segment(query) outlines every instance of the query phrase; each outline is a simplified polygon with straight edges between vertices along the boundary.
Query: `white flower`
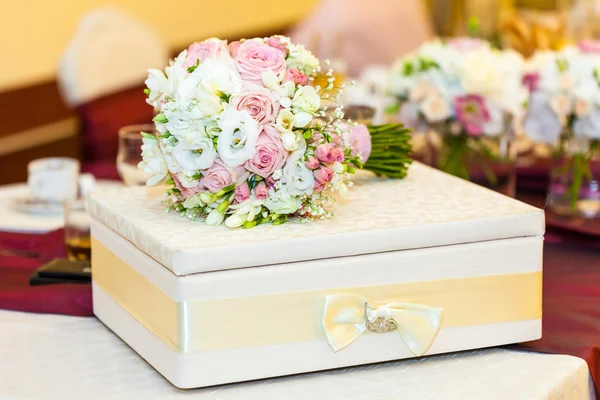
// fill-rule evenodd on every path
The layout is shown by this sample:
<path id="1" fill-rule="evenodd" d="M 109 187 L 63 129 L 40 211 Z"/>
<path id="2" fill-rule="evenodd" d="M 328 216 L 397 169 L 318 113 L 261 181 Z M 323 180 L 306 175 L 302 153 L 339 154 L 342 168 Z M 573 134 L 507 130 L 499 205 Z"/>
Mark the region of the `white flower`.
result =
<path id="1" fill-rule="evenodd" d="M 217 209 L 213 209 L 208 215 L 206 220 L 206 224 L 210 226 L 215 226 L 219 225 L 223 222 L 224 218 L 224 214 L 219 212 Z"/>
<path id="2" fill-rule="evenodd" d="M 219 113 L 223 110 L 223 104 L 221 98 L 216 94 L 202 89 L 198 89 L 195 93 L 196 106 L 201 113 L 205 117 L 210 117 Z"/>
<path id="3" fill-rule="evenodd" d="M 550 99 L 550 105 L 553 111 L 557 114 L 562 117 L 566 117 L 571 111 L 571 99 L 566 95 L 562 93 L 558 93 Z"/>
<path id="4" fill-rule="evenodd" d="M 185 208 L 188 209 L 202 206 L 205 204 L 202 200 L 201 196 L 198 194 L 195 195 L 187 199 L 182 203 Z"/>
<path id="5" fill-rule="evenodd" d="M 305 49 L 303 45 L 288 44 L 289 55 L 286 61 L 288 69 L 291 68 L 296 68 L 301 71 L 308 75 L 312 75 L 316 73 L 319 67 L 319 60 L 309 51 Z"/>
<path id="6" fill-rule="evenodd" d="M 265 202 L 265 206 L 274 214 L 290 214 L 295 212 L 299 209 L 301 205 L 301 200 L 297 197 L 291 196 L 284 189 L 277 191 L 270 191 L 268 196 Z"/>
<path id="7" fill-rule="evenodd" d="M 232 168 L 237 167 L 253 157 L 255 153 L 255 147 L 259 132 L 257 122 L 245 111 L 239 111 L 231 108 L 226 110 L 220 115 L 219 124 L 221 131 L 218 138 L 217 146 L 220 157 L 225 165 Z"/>
<path id="8" fill-rule="evenodd" d="M 166 177 L 169 172 L 164 158 L 158 146 L 157 140 L 149 138 L 143 138 L 142 151 L 142 156 L 143 160 L 138 165 L 139 168 L 145 172 L 151 175 L 146 184 L 149 186 L 153 186 L 161 182 Z"/>
<path id="9" fill-rule="evenodd" d="M 272 175 L 273 180 L 277 181 L 277 180 L 281 179 L 282 175 L 282 170 L 280 169 L 278 169 L 274 171 Z"/>
<path id="10" fill-rule="evenodd" d="M 171 87 L 167 78 L 161 70 L 153 69 L 148 70 L 149 76 L 145 81 L 145 85 L 147 86 L 150 91 L 148 98 L 148 102 L 153 105 L 164 93 L 168 93 L 170 91 Z"/>
<path id="11" fill-rule="evenodd" d="M 409 101 L 418 103 L 430 97 L 439 96 L 439 90 L 433 85 L 423 80 L 418 80 L 412 88 L 409 95 Z"/>
<path id="12" fill-rule="evenodd" d="M 232 58 L 228 56 L 215 57 L 209 58 L 204 61 L 183 81 L 179 87 L 178 94 L 183 97 L 190 98 L 198 98 L 202 97 L 204 93 L 210 93 L 219 97 L 224 94 L 232 95 L 240 92 L 243 86 L 243 82 Z"/>
<path id="13" fill-rule="evenodd" d="M 282 174 L 282 179 L 286 186 L 288 193 L 293 196 L 299 196 L 304 194 L 308 195 L 312 194 L 314 185 L 314 176 L 312 171 L 307 168 L 304 162 L 304 155 L 306 148 L 306 143 L 302 142 L 301 146 L 297 150 L 290 154 L 283 168 Z"/>
<path id="14" fill-rule="evenodd" d="M 185 143 L 181 142 L 173 148 L 173 156 L 175 160 L 180 166 L 182 171 L 187 175 L 194 175 L 199 171 L 210 167 L 213 163 L 217 154 L 212 139 L 205 137 L 204 138 L 196 139 L 192 148 Z"/>
<path id="15" fill-rule="evenodd" d="M 312 86 L 302 86 L 297 89 L 292 100 L 292 108 L 298 121 L 295 126 L 305 126 L 312 120 L 312 116 L 315 115 L 320 106 L 320 97 Z"/>
<path id="16" fill-rule="evenodd" d="M 235 210 L 235 212 L 225 220 L 225 225 L 229 228 L 236 228 L 242 226 L 244 223 L 253 221 L 260 212 L 265 201 L 252 198 L 239 204 L 231 206 L 230 208 Z"/>
<path id="17" fill-rule="evenodd" d="M 280 132 L 291 131 L 296 124 L 296 119 L 294 114 L 288 109 L 284 109 L 279 112 L 276 118 L 275 126 Z"/>
<path id="18" fill-rule="evenodd" d="M 461 64 L 459 70 L 460 81 L 465 92 L 475 94 L 480 94 L 486 96 L 493 96 L 502 91 L 505 78 L 504 72 L 502 69 L 502 65 L 499 61 L 498 57 L 493 56 L 493 53 L 486 49 L 468 52 L 462 56 Z"/>
<path id="19" fill-rule="evenodd" d="M 585 118 L 589 116 L 591 112 L 592 108 L 592 105 L 588 102 L 582 99 L 576 99 L 574 103 L 574 112 L 577 117 L 581 119 L 581 118 Z"/>
<path id="20" fill-rule="evenodd" d="M 206 131 L 204 125 L 200 119 L 191 112 L 173 112 L 171 113 L 166 113 L 168 120 L 166 124 L 166 130 L 172 135 L 180 141 L 183 141 L 191 145 L 196 141 L 207 137 Z"/>
<path id="21" fill-rule="evenodd" d="M 600 139 L 600 109 L 596 108 L 590 112 L 589 117 L 582 119 L 577 119 L 573 125 L 574 133 L 578 136 L 587 138 L 592 139 Z"/>
<path id="22" fill-rule="evenodd" d="M 281 135 L 282 144 L 285 150 L 289 151 L 293 151 L 297 150 L 300 146 L 301 142 L 304 140 L 300 132 L 288 131 L 283 131 Z"/>
<path id="23" fill-rule="evenodd" d="M 482 127 L 485 135 L 490 136 L 496 136 L 501 134 L 505 132 L 506 128 L 505 118 L 505 114 L 500 106 L 492 102 L 486 102 L 490 119 L 488 122 L 484 123 Z"/>
<path id="24" fill-rule="evenodd" d="M 450 116 L 451 110 L 450 106 L 444 97 L 438 94 L 427 96 L 421 104 L 420 109 L 423 115 L 424 115 L 428 122 L 438 122 L 442 121 L 446 119 Z"/>

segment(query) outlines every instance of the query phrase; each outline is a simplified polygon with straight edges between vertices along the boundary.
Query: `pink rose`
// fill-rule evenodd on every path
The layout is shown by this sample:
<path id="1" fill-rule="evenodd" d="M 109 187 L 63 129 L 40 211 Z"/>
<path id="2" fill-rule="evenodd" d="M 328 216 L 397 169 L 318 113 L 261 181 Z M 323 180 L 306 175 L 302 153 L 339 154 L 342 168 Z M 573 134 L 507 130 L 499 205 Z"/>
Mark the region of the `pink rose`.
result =
<path id="1" fill-rule="evenodd" d="M 333 178 L 334 173 L 333 172 L 330 168 L 326 167 L 322 167 L 320 168 L 314 172 L 315 181 L 319 183 L 324 184 L 330 182 Z"/>
<path id="2" fill-rule="evenodd" d="M 261 86 L 251 84 L 246 86 L 245 91 L 231 97 L 230 104 L 231 106 L 240 111 L 247 111 L 258 123 L 262 125 L 270 123 L 274 121 L 279 105 L 273 97 L 270 91 Z"/>
<path id="3" fill-rule="evenodd" d="M 263 181 L 262 181 L 255 187 L 254 191 L 255 195 L 258 200 L 261 200 L 266 198 L 268 194 L 268 189 L 267 184 Z"/>
<path id="4" fill-rule="evenodd" d="M 266 44 L 281 51 L 285 54 L 287 54 L 287 51 L 286 44 L 282 42 L 280 38 L 275 36 L 271 36 L 266 40 Z"/>
<path id="5" fill-rule="evenodd" d="M 233 58 L 234 56 L 234 59 L 237 55 L 241 42 L 239 41 L 234 41 L 229 44 L 229 50 Z"/>
<path id="6" fill-rule="evenodd" d="M 319 166 L 319 161 L 313 156 L 309 156 L 305 163 L 306 167 L 312 170 L 317 169 Z"/>
<path id="7" fill-rule="evenodd" d="M 355 127 L 350 127 L 347 134 L 346 139 L 347 143 L 352 146 L 354 156 L 360 151 L 362 163 L 366 163 L 370 155 L 372 150 L 372 146 L 370 133 L 368 129 L 365 125 L 360 124 Z"/>
<path id="8" fill-rule="evenodd" d="M 186 199 L 187 199 L 201 192 L 202 192 L 202 185 L 200 184 L 197 186 L 193 188 L 185 188 L 181 183 L 176 174 L 172 174 L 171 176 L 176 186 L 180 191 L 182 196 Z"/>
<path id="9" fill-rule="evenodd" d="M 203 62 L 206 58 L 219 55 L 223 53 L 227 47 L 226 41 L 220 40 L 215 38 L 211 38 L 201 42 L 196 42 L 190 45 L 187 51 L 187 56 L 183 66 L 187 68 L 197 65 L 198 61 Z"/>
<path id="10" fill-rule="evenodd" d="M 234 181 L 234 177 L 232 171 L 224 165 L 222 161 L 218 157 L 211 167 L 202 172 L 204 176 L 202 180 L 205 187 L 210 191 L 215 193 L 227 186 L 231 185 Z"/>
<path id="11" fill-rule="evenodd" d="M 244 80 L 251 81 L 262 85 L 262 73 L 270 70 L 278 76 L 284 72 L 286 67 L 285 54 L 279 50 L 263 43 L 259 40 L 246 40 L 240 45 L 235 58 L 238 70 L 241 76 Z"/>
<path id="12" fill-rule="evenodd" d="M 329 164 L 336 162 L 343 162 L 345 157 L 343 148 L 337 147 L 332 143 L 327 143 L 318 145 L 315 151 L 315 155 L 319 161 L 324 163 Z"/>
<path id="13" fill-rule="evenodd" d="M 297 84 L 303 86 L 307 84 L 308 82 L 308 77 L 297 69 L 295 68 L 291 68 L 286 71 L 286 73 L 283 82 L 292 81 Z"/>
<path id="14" fill-rule="evenodd" d="M 271 188 L 273 188 L 276 182 L 273 178 L 272 176 L 269 176 L 266 180 L 267 185 Z"/>
<path id="15" fill-rule="evenodd" d="M 287 157 L 287 152 L 283 147 L 279 132 L 271 123 L 264 127 L 257 140 L 255 148 L 255 153 L 254 157 L 245 163 L 245 168 L 250 171 L 264 178 L 269 177 L 276 169 L 280 169 L 283 165 Z"/>
<path id="16" fill-rule="evenodd" d="M 318 145 L 315 151 L 315 155 L 318 160 L 324 163 L 330 164 L 334 162 L 333 154 L 332 153 L 332 149 L 334 148 L 333 144 L 329 143 L 326 143 Z"/>
<path id="17" fill-rule="evenodd" d="M 237 203 L 241 203 L 246 200 L 250 197 L 250 189 L 248 185 L 247 181 L 246 181 L 241 184 L 241 185 L 236 187 L 235 192 L 235 199 Z"/>
<path id="18" fill-rule="evenodd" d="M 321 192 L 324 188 L 324 184 L 320 183 L 319 182 L 315 180 L 313 190 L 315 192 Z"/>

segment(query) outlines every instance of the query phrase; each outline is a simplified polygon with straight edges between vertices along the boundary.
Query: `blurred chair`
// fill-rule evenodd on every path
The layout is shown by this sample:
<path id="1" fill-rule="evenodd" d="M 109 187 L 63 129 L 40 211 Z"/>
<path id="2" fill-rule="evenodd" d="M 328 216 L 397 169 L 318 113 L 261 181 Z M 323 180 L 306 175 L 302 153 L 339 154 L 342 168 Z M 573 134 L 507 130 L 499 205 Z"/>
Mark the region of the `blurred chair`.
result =
<path id="1" fill-rule="evenodd" d="M 168 62 L 169 50 L 158 35 L 139 21 L 116 8 L 102 8 L 90 12 L 83 17 L 59 64 L 57 79 L 62 96 L 66 102 L 77 110 L 82 122 L 82 145 L 83 169 L 94 174 L 101 179 L 118 179 L 115 164 L 118 145 L 117 130 L 124 125 L 149 122 L 152 118 L 152 108 L 146 104 L 143 84 L 149 68 L 163 68 Z"/>

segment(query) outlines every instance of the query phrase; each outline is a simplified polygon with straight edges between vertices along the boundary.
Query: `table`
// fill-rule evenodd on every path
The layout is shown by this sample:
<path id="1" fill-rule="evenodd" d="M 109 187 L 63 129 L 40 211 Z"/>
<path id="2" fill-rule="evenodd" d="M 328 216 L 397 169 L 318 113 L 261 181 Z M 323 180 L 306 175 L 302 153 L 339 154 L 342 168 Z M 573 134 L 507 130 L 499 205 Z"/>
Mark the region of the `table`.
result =
<path id="1" fill-rule="evenodd" d="M 586 364 L 583 360 L 571 356 L 543 354 L 503 349 L 489 349 L 372 365 L 194 390 L 180 390 L 170 384 L 130 348 L 96 319 L 53 315 L 39 315 L 0 310 L 0 399 L 23 400 L 46 399 L 146 399 L 159 398 L 165 400 L 187 398 L 232 399 L 260 398 L 265 399 L 368 399 L 391 398 L 416 400 L 421 399 L 544 399 L 587 400 L 595 398 L 591 378 Z"/>

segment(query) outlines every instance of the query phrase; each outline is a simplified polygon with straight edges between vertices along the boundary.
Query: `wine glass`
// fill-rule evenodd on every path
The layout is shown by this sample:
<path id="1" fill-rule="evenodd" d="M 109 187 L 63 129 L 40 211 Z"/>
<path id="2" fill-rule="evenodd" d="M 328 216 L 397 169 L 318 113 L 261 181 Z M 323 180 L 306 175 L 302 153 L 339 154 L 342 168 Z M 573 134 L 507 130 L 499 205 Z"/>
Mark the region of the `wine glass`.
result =
<path id="1" fill-rule="evenodd" d="M 118 133 L 119 139 L 119 146 L 117 158 L 117 167 L 119 175 L 127 186 L 135 186 L 144 185 L 150 176 L 149 174 L 139 169 L 137 165 L 142 159 L 142 154 L 141 147 L 143 143 L 141 132 L 152 134 L 157 134 L 154 125 L 150 124 L 139 124 L 126 126 L 121 128 Z"/>

